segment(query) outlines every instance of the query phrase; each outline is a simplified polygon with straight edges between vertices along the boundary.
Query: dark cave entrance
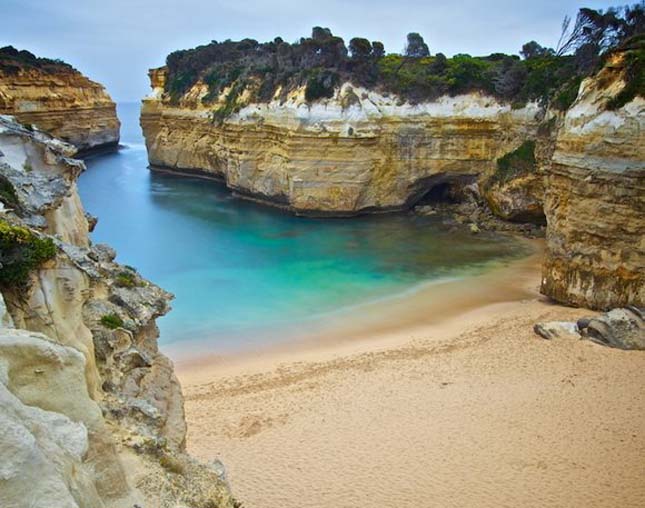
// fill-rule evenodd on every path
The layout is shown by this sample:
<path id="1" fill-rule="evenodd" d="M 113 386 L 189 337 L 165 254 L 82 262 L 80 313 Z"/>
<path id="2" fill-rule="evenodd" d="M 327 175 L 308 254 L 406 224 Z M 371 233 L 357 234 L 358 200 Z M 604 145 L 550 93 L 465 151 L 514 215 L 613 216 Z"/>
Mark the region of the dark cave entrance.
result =
<path id="1" fill-rule="evenodd" d="M 416 182 L 408 200 L 408 207 L 433 205 L 438 204 L 458 204 L 467 201 L 474 191 L 469 186 L 477 181 L 477 175 L 451 174 L 440 174 L 428 177 Z"/>

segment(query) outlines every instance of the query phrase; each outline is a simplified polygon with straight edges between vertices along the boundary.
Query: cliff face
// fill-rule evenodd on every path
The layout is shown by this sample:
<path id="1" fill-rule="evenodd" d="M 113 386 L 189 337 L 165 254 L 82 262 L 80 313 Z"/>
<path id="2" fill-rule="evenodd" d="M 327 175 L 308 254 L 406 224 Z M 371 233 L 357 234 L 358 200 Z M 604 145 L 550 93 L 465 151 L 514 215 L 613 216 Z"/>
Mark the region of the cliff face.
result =
<path id="1" fill-rule="evenodd" d="M 116 106 L 102 85 L 90 80 L 68 65 L 56 63 L 37 64 L 0 52 L 0 114 L 14 115 L 23 124 L 32 124 L 39 129 L 74 145 L 81 151 L 117 145 L 119 140 L 119 132 L 120 124 L 116 115 Z"/>
<path id="2" fill-rule="evenodd" d="M 475 182 L 493 213 L 508 221 L 549 223 L 542 292 L 560 302 L 602 309 L 629 304 L 645 305 L 643 202 L 645 146 L 643 135 L 644 99 L 638 96 L 620 108 L 610 111 L 607 104 L 625 89 L 626 55 L 618 50 L 600 73 L 582 83 L 577 100 L 566 112 L 542 110 L 532 103 L 515 110 L 491 97 L 473 94 L 441 98 L 412 106 L 396 97 L 344 84 L 335 88 L 333 97 L 308 104 L 303 88 L 286 94 L 278 90 L 270 102 L 251 103 L 251 93 L 225 89 L 213 103 L 206 83 L 199 80 L 179 97 L 168 94 L 166 68 L 151 70 L 152 94 L 143 101 L 141 120 L 151 165 L 173 170 L 195 172 L 220 178 L 236 193 L 290 209 L 298 214 L 349 215 L 363 212 L 404 209 L 441 194 L 448 186 L 448 195 L 460 194 L 458 189 Z M 505 159 L 511 161 L 503 172 L 499 162 Z M 531 151 L 522 150 L 530 142 Z"/>
<path id="3" fill-rule="evenodd" d="M 545 203 L 545 212 L 548 220 L 546 253 L 543 269 L 542 292 L 560 302 L 600 309 L 628 305 L 645 306 L 645 100 L 640 96 L 615 111 L 607 110 L 607 103 L 623 89 L 623 59 L 619 53 L 596 77 L 585 80 L 575 103 L 567 112 L 563 127 L 559 131 L 552 164 L 547 173 Z"/>
<path id="4" fill-rule="evenodd" d="M 293 91 L 284 103 L 277 99 L 267 103 L 248 103 L 221 123 L 213 119 L 209 109 L 200 104 L 208 88 L 198 83 L 174 106 L 163 92 L 165 77 L 163 68 L 151 71 L 153 93 L 143 101 L 141 120 L 151 165 L 173 170 L 197 172 L 222 179 L 234 192 L 289 209 L 300 214 L 327 215 L 349 215 L 369 211 L 406 209 L 420 201 L 434 187 L 442 183 L 469 182 L 494 171 L 496 159 L 535 135 L 539 124 L 539 109 L 531 104 L 516 111 L 490 97 L 473 94 L 455 97 L 443 97 L 434 102 L 411 105 L 347 83 L 338 88 L 334 97 L 310 104 L 305 101 L 303 88 Z"/>
<path id="5" fill-rule="evenodd" d="M 135 271 L 114 262 L 115 252 L 105 245 L 92 245 L 88 237 L 88 224 L 76 190 L 76 179 L 84 164 L 71 158 L 74 148 L 44 134 L 30 132 L 7 117 L 0 117 L 0 153 L 2 250 L 2 270 L 13 270 L 23 260 L 11 250 L 17 240 L 15 252 L 32 236 L 52 241 L 56 248 L 44 263 L 29 272 L 26 283 L 3 284 L 0 302 L 0 415 L 5 431 L 0 438 L 0 454 L 4 458 L 0 471 L 0 506 L 123 507 L 142 506 L 231 506 L 229 491 L 215 469 L 198 463 L 184 453 L 185 427 L 182 392 L 169 360 L 158 351 L 155 319 L 168 311 L 171 295 L 139 276 Z"/>

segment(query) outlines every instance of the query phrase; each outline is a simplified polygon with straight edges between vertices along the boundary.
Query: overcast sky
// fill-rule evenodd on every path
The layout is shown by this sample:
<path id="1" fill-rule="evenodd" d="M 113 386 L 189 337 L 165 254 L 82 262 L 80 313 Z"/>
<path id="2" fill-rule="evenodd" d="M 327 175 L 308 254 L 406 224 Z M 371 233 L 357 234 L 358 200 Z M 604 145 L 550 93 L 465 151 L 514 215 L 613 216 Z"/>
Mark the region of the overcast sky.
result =
<path id="1" fill-rule="evenodd" d="M 432 53 L 485 55 L 494 52 L 517 53 L 524 41 L 535 40 L 548 47 L 556 44 L 565 14 L 574 15 L 580 7 L 605 8 L 616 3 L 606 1 L 538 0 L 269 0 L 0 0 L 1 23 L 0 46 L 10 45 L 31 51 L 38 56 L 63 59 L 91 78 L 104 84 L 114 99 L 121 101 L 137 101 L 149 91 L 147 68 L 164 65 L 166 55 L 171 51 L 189 48 L 214 40 L 253 38 L 263 42 L 278 36 L 289 42 L 309 34 L 313 25 L 328 27 L 347 42 L 355 35 L 382 41 L 388 52 L 401 52 L 407 32 L 416 31 L 423 35 Z"/>

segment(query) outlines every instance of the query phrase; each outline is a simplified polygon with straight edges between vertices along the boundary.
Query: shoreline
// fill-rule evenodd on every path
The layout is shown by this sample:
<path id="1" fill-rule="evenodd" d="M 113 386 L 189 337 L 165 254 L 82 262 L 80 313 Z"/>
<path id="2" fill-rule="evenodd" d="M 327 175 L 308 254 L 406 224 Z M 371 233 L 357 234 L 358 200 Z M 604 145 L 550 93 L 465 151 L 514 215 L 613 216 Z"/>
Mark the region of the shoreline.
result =
<path id="1" fill-rule="evenodd" d="M 266 363 L 268 359 L 283 361 L 310 353 L 319 354 L 323 352 L 333 355 L 387 345 L 391 346 L 399 344 L 401 334 L 423 335 L 428 329 L 456 316 L 497 304 L 520 301 L 532 298 L 542 298 L 533 280 L 540 268 L 544 245 L 544 240 L 529 240 L 515 235 L 512 240 L 522 242 L 534 252 L 517 259 L 493 261 L 480 272 L 453 279 L 426 281 L 395 294 L 336 310 L 290 328 L 271 331 L 269 335 L 286 334 L 288 338 L 226 352 L 208 352 L 207 340 L 183 341 L 163 345 L 163 350 L 172 358 L 178 372 L 193 372 L 216 365 L 217 371 L 234 369 L 243 364 Z"/>
<path id="2" fill-rule="evenodd" d="M 188 428 L 187 450 L 203 461 L 221 460 L 226 465 L 230 484 L 244 506 L 295 508 L 390 506 L 417 508 L 421 506 L 454 506 L 633 507 L 644 505 L 645 489 L 641 476 L 645 444 L 641 421 L 645 410 L 645 352 L 614 350 L 588 341 L 544 340 L 533 333 L 533 324 L 540 321 L 573 320 L 593 312 L 554 304 L 539 294 L 539 253 L 481 276 L 477 285 L 469 278 L 466 298 L 458 305 L 441 291 L 443 301 L 430 302 L 439 314 L 416 320 L 416 326 L 406 326 L 404 320 L 385 330 L 365 332 L 366 336 L 345 336 L 341 326 L 333 336 L 256 353 L 178 362 L 176 371 L 183 387 Z M 425 298 L 422 291 L 400 303 L 406 305 Z M 464 286 L 447 284 L 463 296 Z"/>

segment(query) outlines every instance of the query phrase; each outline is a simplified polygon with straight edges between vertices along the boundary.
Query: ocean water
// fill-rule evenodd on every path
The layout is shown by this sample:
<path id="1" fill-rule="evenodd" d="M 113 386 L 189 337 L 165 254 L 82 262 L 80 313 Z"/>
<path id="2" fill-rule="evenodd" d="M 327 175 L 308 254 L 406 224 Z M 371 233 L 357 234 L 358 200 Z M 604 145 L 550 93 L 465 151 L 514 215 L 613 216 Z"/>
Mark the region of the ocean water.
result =
<path id="1" fill-rule="evenodd" d="M 467 277 L 500 262 L 526 254 L 526 248 L 507 237 L 485 234 L 473 235 L 465 228 L 456 230 L 445 225 L 440 217 L 419 217 L 409 214 L 370 216 L 347 219 L 320 219 L 298 218 L 281 211 L 235 198 L 218 182 L 148 171 L 146 152 L 138 122 L 139 104 L 118 104 L 124 149 L 88 159 L 86 172 L 79 178 L 79 189 L 86 210 L 100 218 L 92 237 L 94 242 L 108 243 L 118 250 L 118 261 L 136 267 L 142 275 L 175 294 L 172 312 L 158 321 L 161 332 L 160 343 L 174 346 L 199 342 L 214 352 L 262 346 L 303 329 L 332 320 L 348 309 L 360 309 L 361 304 L 399 295 L 434 281 Z"/>

